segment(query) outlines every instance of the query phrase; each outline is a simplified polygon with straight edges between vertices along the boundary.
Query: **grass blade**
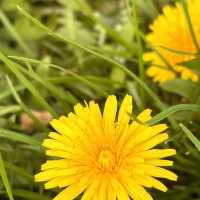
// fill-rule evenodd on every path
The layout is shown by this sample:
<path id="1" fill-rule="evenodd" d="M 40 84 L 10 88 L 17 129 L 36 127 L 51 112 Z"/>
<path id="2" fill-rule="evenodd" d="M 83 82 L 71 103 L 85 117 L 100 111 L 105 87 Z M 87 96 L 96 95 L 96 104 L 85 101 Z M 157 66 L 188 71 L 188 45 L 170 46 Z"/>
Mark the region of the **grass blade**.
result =
<path id="1" fill-rule="evenodd" d="M 14 200 L 12 191 L 7 175 L 5 167 L 3 158 L 1 152 L 0 153 L 0 173 L 2 180 L 4 186 L 8 195 L 9 199 L 10 200 Z"/>
<path id="2" fill-rule="evenodd" d="M 96 91 L 100 94 L 104 96 L 107 96 L 108 95 L 107 92 L 106 92 L 96 85 L 92 83 L 93 82 L 89 80 L 69 70 L 63 68 L 63 67 L 53 64 L 49 64 L 50 67 L 53 67 L 62 71 L 66 73 L 67 74 L 69 74 L 77 80 L 83 83 L 89 87 Z M 47 64 L 43 61 L 42 61 L 34 59 L 27 58 L 15 56 L 8 56 L 11 58 L 22 61 L 27 62 L 33 63 L 36 64 Z M 30 73 L 29 76 L 31 76 Z"/>
<path id="3" fill-rule="evenodd" d="M 200 112 L 200 105 L 192 104 L 178 104 L 180 105 L 176 105 L 169 108 L 163 111 L 156 115 L 146 123 L 150 124 L 148 125 L 153 125 L 168 117 L 173 114 L 180 111 L 184 111 L 188 110 L 189 111 Z"/>
<path id="4" fill-rule="evenodd" d="M 5 161 L 4 164 L 5 164 L 5 168 L 13 172 L 14 173 L 18 174 L 16 175 L 21 175 L 22 177 L 27 179 L 28 180 L 32 182 L 34 181 L 33 175 L 28 172 L 24 169 L 13 164 L 9 162 Z"/>
<path id="5" fill-rule="evenodd" d="M 43 30 L 47 32 L 50 36 L 67 44 L 70 44 L 91 54 L 106 61 L 112 65 L 113 65 L 121 69 L 128 75 L 138 83 L 149 95 L 154 101 L 157 106 L 161 109 L 163 109 L 165 108 L 164 104 L 160 101 L 159 97 L 147 86 L 144 82 L 128 69 L 124 66 L 118 62 L 110 58 L 91 49 L 83 45 L 73 41 L 67 39 L 56 33 L 55 33 L 36 19 L 27 13 L 25 10 L 18 6 L 18 9 L 23 16 L 24 16 L 39 27 Z"/>
<path id="6" fill-rule="evenodd" d="M 132 1 L 133 7 L 133 19 L 134 23 L 133 24 L 135 29 L 136 39 L 138 50 L 138 59 L 139 71 L 139 75 L 141 80 L 144 81 L 145 77 L 144 65 L 143 56 L 143 48 L 142 41 L 140 36 L 139 27 L 139 20 L 138 16 L 137 7 L 135 1 Z M 145 95 L 144 90 L 141 86 L 140 90 L 141 104 L 141 110 L 145 109 L 144 108 L 145 102 Z"/>
<path id="7" fill-rule="evenodd" d="M 14 196 L 22 198 L 26 200 L 49 200 L 52 198 L 42 195 L 43 194 L 38 194 L 34 192 L 29 191 L 20 189 L 17 189 L 13 190 L 13 192 Z M 4 191 L 0 191 L 0 194 L 5 194 L 5 192 Z"/>
<path id="8" fill-rule="evenodd" d="M 17 105 L 11 105 L 7 106 L 0 106 L 0 117 L 1 117 L 8 114 L 13 113 L 15 113 L 21 111 L 21 107 Z"/>
<path id="9" fill-rule="evenodd" d="M 0 19 L 2 23 L 3 23 L 5 27 L 8 31 L 9 34 L 16 40 L 19 45 L 24 51 L 26 53 L 30 56 L 33 55 L 32 51 L 30 49 L 23 40 L 12 25 L 7 17 L 1 9 L 0 10 Z"/>
<path id="10" fill-rule="evenodd" d="M 20 106 L 28 115 L 33 121 L 35 124 L 37 126 L 42 130 L 46 132 L 50 132 L 49 131 L 43 123 L 35 117 L 28 107 L 24 104 L 20 98 L 20 97 L 14 87 L 11 81 L 8 76 L 6 78 L 9 86 L 14 97 L 17 102 Z"/>
<path id="11" fill-rule="evenodd" d="M 181 123 L 179 125 L 183 131 L 190 140 L 195 146 L 198 150 L 199 152 L 200 150 L 200 142 L 193 134 L 190 130 Z"/>
<path id="12" fill-rule="evenodd" d="M 41 142 L 30 136 L 25 135 L 21 133 L 16 132 L 1 128 L 0 129 L 0 138 L 3 138 L 11 140 L 17 142 L 25 143 L 38 148 L 39 149 L 41 149 Z"/>
<path id="13" fill-rule="evenodd" d="M 47 110 L 54 116 L 57 116 L 56 112 L 55 112 L 45 99 L 43 98 L 39 92 L 24 75 L 20 72 L 12 61 L 6 57 L 0 52 L 0 60 L 2 60 L 5 64 L 16 76 L 22 84 L 26 86 L 26 87 L 32 94 L 41 106 L 42 106 Z"/>

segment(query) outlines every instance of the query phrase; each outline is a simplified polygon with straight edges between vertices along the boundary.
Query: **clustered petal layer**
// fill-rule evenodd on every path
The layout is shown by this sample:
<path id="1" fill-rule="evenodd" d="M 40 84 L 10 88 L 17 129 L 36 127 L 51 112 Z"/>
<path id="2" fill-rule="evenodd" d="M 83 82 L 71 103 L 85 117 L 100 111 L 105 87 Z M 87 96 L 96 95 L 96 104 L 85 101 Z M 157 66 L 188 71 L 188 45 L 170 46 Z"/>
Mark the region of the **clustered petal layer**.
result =
<path id="1" fill-rule="evenodd" d="M 144 54 L 144 61 L 149 61 L 153 64 L 147 69 L 147 75 L 153 78 L 154 81 L 162 83 L 166 81 L 174 79 L 177 77 L 187 80 L 189 79 L 195 82 L 198 81 L 198 77 L 196 73 L 190 69 L 185 66 L 182 66 L 182 63 L 189 61 L 195 58 L 194 54 L 197 52 L 196 48 L 193 42 L 191 35 L 181 3 L 176 3 L 176 6 L 172 6 L 168 5 L 163 7 L 163 14 L 159 15 L 155 21 L 150 26 L 151 32 L 146 37 L 147 40 L 155 49 L 161 56 L 161 57 L 155 52 L 148 52 Z M 200 22 L 199 18 L 200 14 L 200 0 L 188 0 L 188 9 L 193 27 L 198 42 L 200 45 Z M 164 62 L 162 58 L 166 60 L 171 67 L 170 67 Z M 186 52 L 184 53 L 176 53 L 178 52 Z"/>
<path id="2" fill-rule="evenodd" d="M 53 200 L 72 200 L 82 193 L 81 200 L 127 200 L 131 199 L 138 200 L 152 200 L 151 196 L 144 188 L 155 188 L 162 191 L 167 191 L 166 186 L 156 178 L 164 178 L 175 181 L 177 180 L 177 176 L 172 172 L 162 167 L 172 166 L 173 162 L 165 158 L 173 155 L 177 152 L 173 149 L 152 149 L 158 144 L 168 139 L 167 133 L 165 132 L 167 128 L 166 124 L 161 124 L 150 126 L 146 123 L 151 117 L 151 110 L 147 109 L 137 116 L 135 120 L 131 121 L 132 109 L 132 97 L 126 94 L 118 112 L 116 96 L 112 95 L 107 98 L 104 109 L 102 114 L 98 105 L 93 100 L 84 106 L 78 104 L 74 106 L 74 113 L 69 113 L 68 117 L 62 116 L 58 119 L 51 120 L 51 124 L 56 131 L 49 134 L 49 139 L 44 139 L 43 146 L 47 148 L 46 155 L 58 158 L 53 160 L 49 160 L 41 166 L 41 172 L 34 176 L 36 181 L 47 181 L 44 188 L 48 189 L 56 187 L 63 188 L 60 194 L 58 194 Z"/>

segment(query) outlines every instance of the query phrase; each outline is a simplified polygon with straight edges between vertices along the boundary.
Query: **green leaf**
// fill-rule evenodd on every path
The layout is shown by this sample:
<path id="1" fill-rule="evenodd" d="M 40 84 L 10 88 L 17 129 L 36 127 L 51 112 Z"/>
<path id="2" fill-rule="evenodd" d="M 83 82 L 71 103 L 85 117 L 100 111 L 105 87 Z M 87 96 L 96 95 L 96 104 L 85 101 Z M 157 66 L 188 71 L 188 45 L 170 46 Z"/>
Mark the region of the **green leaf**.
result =
<path id="1" fill-rule="evenodd" d="M 7 175 L 5 167 L 3 158 L 1 152 L 0 153 L 0 173 L 2 180 L 4 186 L 8 195 L 9 199 L 10 200 L 14 200 L 12 191 Z"/>
<path id="2" fill-rule="evenodd" d="M 106 61 L 111 64 L 111 68 L 113 65 L 121 69 L 141 86 L 149 95 L 154 101 L 157 106 L 161 109 L 165 108 L 164 104 L 161 102 L 159 98 L 146 84 L 139 78 L 127 68 L 115 60 L 114 60 L 111 58 L 107 57 L 107 56 L 93 50 L 81 44 L 70 40 L 65 38 L 49 29 L 49 28 L 45 26 L 40 22 L 36 19 L 27 13 L 25 10 L 18 6 L 18 9 L 22 15 L 31 21 L 54 38 L 67 44 L 70 44 L 91 54 Z"/>
<path id="3" fill-rule="evenodd" d="M 0 129 L 0 138 L 5 138 L 13 141 L 25 143 L 36 147 L 39 149 L 41 149 L 41 142 L 30 136 L 25 135 L 21 133 L 16 132 L 1 128 Z"/>
<path id="4" fill-rule="evenodd" d="M 22 198 L 26 200 L 51 200 L 51 198 L 46 196 L 44 196 L 44 195 L 29 191 L 20 189 L 17 189 L 13 190 L 13 192 L 14 196 Z M 2 193 L 0 190 L 0 194 L 4 194 L 5 192 L 3 191 Z"/>
<path id="5" fill-rule="evenodd" d="M 0 106 L 0 116 L 3 116 L 11 113 L 15 113 L 21 111 L 21 107 L 17 105 L 10 105 L 8 106 Z"/>
<path id="6" fill-rule="evenodd" d="M 200 142 L 193 134 L 189 129 L 182 124 L 180 123 L 179 125 L 183 131 L 190 140 L 195 146 L 198 150 L 199 152 L 200 150 Z"/>
<path id="7" fill-rule="evenodd" d="M 24 51 L 25 52 L 29 55 L 31 55 L 29 56 L 33 55 L 32 51 L 30 49 L 26 44 L 21 37 L 17 32 L 10 22 L 9 20 L 2 10 L 0 10 L 0 19 L 5 26 L 8 31 L 9 34 L 17 41 L 19 45 Z"/>
<path id="8" fill-rule="evenodd" d="M 31 111 L 22 101 L 20 97 L 14 87 L 11 81 L 8 76 L 6 78 L 9 86 L 14 97 L 17 102 L 20 106 L 28 115 L 33 121 L 37 127 L 38 127 L 42 130 L 46 132 L 50 132 L 49 131 L 46 127 L 39 119 L 35 117 Z"/>
<path id="9" fill-rule="evenodd" d="M 194 96 L 195 96 L 195 92 L 197 88 L 197 85 L 191 81 L 190 80 L 174 79 L 161 84 L 160 87 L 164 90 L 168 92 L 170 92 L 179 95 L 188 99 L 193 100 Z"/>
<path id="10" fill-rule="evenodd" d="M 30 181 L 33 182 L 33 175 L 28 172 L 24 169 L 9 162 L 6 162 L 5 160 L 5 168 L 13 172 L 13 173 L 17 173 L 15 174 L 22 176 L 24 178 L 25 178 Z"/>
<path id="11" fill-rule="evenodd" d="M 42 106 L 47 110 L 54 116 L 57 116 L 57 114 L 48 103 L 41 95 L 40 93 L 28 79 L 19 71 L 15 64 L 11 60 L 6 57 L 0 52 L 0 60 L 2 60 L 9 69 L 14 73 L 21 83 L 27 87 L 27 88 L 32 94 L 38 102 Z"/>
<path id="12" fill-rule="evenodd" d="M 168 108 L 156 115 L 147 122 L 149 125 L 153 125 L 159 122 L 173 114 L 180 111 L 184 111 L 188 110 L 189 111 L 200 112 L 200 105 L 190 104 L 180 104 L 178 105 L 173 106 L 169 108 Z"/>

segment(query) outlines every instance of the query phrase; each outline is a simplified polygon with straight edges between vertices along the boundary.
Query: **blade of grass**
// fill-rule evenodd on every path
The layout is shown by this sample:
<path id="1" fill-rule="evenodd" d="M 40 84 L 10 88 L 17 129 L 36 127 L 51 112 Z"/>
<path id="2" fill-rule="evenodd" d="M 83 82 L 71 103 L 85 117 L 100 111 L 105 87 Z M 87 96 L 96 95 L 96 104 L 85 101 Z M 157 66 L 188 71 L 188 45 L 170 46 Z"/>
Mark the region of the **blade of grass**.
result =
<path id="1" fill-rule="evenodd" d="M 0 19 L 1 21 L 4 25 L 8 32 L 16 41 L 19 45 L 24 51 L 26 53 L 30 56 L 34 55 L 33 54 L 33 52 L 31 50 L 26 44 L 20 36 L 12 25 L 11 23 L 3 11 L 0 8 Z"/>
<path id="2" fill-rule="evenodd" d="M 184 111 L 188 110 L 189 111 L 200 112 L 200 105 L 192 104 L 180 104 L 178 105 L 173 106 L 169 108 L 168 108 L 156 115 L 147 122 L 149 125 L 153 125 L 168 117 L 173 114 L 180 111 Z"/>
<path id="3" fill-rule="evenodd" d="M 32 146 L 37 147 L 39 149 L 41 149 L 41 142 L 30 136 L 25 135 L 21 133 L 16 132 L 1 128 L 0 129 L 0 138 L 3 138 L 11 140 L 17 142 L 25 143 Z"/>
<path id="4" fill-rule="evenodd" d="M 39 21 L 27 13 L 25 10 L 18 6 L 18 10 L 19 10 L 21 14 L 31 21 L 33 23 L 39 27 L 43 30 L 47 32 L 47 34 L 48 34 L 54 38 L 63 42 L 67 44 L 70 44 L 91 54 L 111 64 L 111 67 L 115 66 L 119 68 L 123 71 L 131 78 L 139 84 L 147 93 L 153 100 L 153 101 L 158 108 L 162 110 L 166 108 L 166 106 L 160 99 L 157 95 L 156 93 L 155 93 L 139 78 L 127 68 L 123 65 L 115 60 L 105 55 L 95 51 L 81 44 L 70 40 L 65 38 L 58 34 L 53 31 L 44 25 Z M 169 120 L 174 129 L 176 129 L 177 130 L 179 128 L 178 125 L 174 119 L 169 118 Z"/>
<path id="5" fill-rule="evenodd" d="M 190 140 L 195 146 L 198 150 L 199 152 L 200 150 L 200 142 L 193 134 L 190 130 L 181 123 L 179 125 L 183 131 Z"/>
<path id="6" fill-rule="evenodd" d="M 20 106 L 28 115 L 33 121 L 37 127 L 38 127 L 42 130 L 46 132 L 50 132 L 49 131 L 43 123 L 35 117 L 28 107 L 23 103 L 20 97 L 14 87 L 11 81 L 8 76 L 6 77 L 8 84 L 8 85 L 11 90 L 14 97 L 16 101 Z"/>
<path id="7" fill-rule="evenodd" d="M 0 93 L 0 100 L 1 100 L 10 96 L 11 94 L 12 96 L 12 93 L 10 89 L 9 88 L 5 88 L 7 89 L 3 91 Z M 22 85 L 19 85 L 15 87 L 15 88 L 17 92 L 25 89 L 26 87 Z"/>
<path id="8" fill-rule="evenodd" d="M 50 63 L 49 66 L 52 67 L 59 69 L 63 71 L 67 74 L 69 74 L 77 80 L 78 80 L 86 85 L 96 91 L 100 94 L 104 96 L 107 96 L 108 95 L 106 91 L 105 91 L 101 88 L 94 84 L 93 83 L 93 82 L 69 70 L 63 68 L 63 67 L 53 64 Z M 26 62 L 30 62 L 36 64 L 47 64 L 43 61 L 42 61 L 34 59 L 27 58 L 15 56 L 8 56 L 11 58 L 22 61 Z"/>
<path id="9" fill-rule="evenodd" d="M 6 57 L 0 52 L 0 60 L 2 60 L 5 64 L 5 66 L 11 70 L 23 85 L 27 86 L 26 87 L 35 98 L 41 106 L 42 106 L 47 110 L 54 116 L 55 116 L 56 118 L 57 114 L 51 107 L 48 103 L 41 95 L 39 92 L 27 78 L 20 72 L 12 61 Z"/>
<path id="10" fill-rule="evenodd" d="M 104 28 L 108 36 L 109 36 L 115 41 L 123 46 L 128 50 L 131 52 L 134 52 L 133 44 L 132 46 L 129 42 L 127 42 L 125 38 L 120 35 L 114 28 L 112 28 L 108 25 L 102 20 L 101 16 L 99 16 L 95 15 L 91 7 L 87 1 L 83 0 L 75 0 L 79 6 L 80 8 L 79 10 L 86 16 L 95 24 L 97 24 Z"/>
<path id="11" fill-rule="evenodd" d="M 63 101 L 67 102 L 71 104 L 73 103 L 66 93 L 61 90 L 55 86 L 50 82 L 46 79 L 41 78 L 39 75 L 39 74 L 36 73 L 32 70 L 27 70 L 18 64 L 13 62 L 14 63 L 16 68 L 28 76 L 32 78 L 38 82 L 51 92 L 58 101 L 62 100 L 60 101 L 64 102 Z M 45 63 L 44 61 L 43 63 Z"/>
<path id="12" fill-rule="evenodd" d="M 7 106 L 0 106 L 0 117 L 1 117 L 8 114 L 13 113 L 15 113 L 21 111 L 21 107 L 17 105 L 11 105 Z"/>
<path id="13" fill-rule="evenodd" d="M 188 26 L 192 39 L 193 43 L 196 48 L 196 49 L 198 53 L 200 49 L 199 46 L 198 41 L 195 34 L 192 23 L 190 15 L 188 8 L 188 6 L 186 0 L 181 0 L 182 5 L 185 16 Z"/>
<path id="14" fill-rule="evenodd" d="M 13 192 L 14 196 L 22 198 L 28 200 L 50 200 L 51 198 L 44 195 L 33 192 L 26 190 L 18 189 L 17 189 L 13 190 Z M 0 195 L 2 194 L 6 194 L 5 193 L 4 191 L 0 191 Z"/>
<path id="15" fill-rule="evenodd" d="M 90 49 L 76 42 L 69 40 L 54 32 L 45 26 L 40 22 L 36 19 L 27 13 L 25 10 L 18 6 L 18 9 L 22 15 L 31 21 L 43 30 L 47 32 L 48 34 L 54 38 L 59 40 L 67 44 L 70 44 L 87 52 L 97 57 L 102 59 L 115 66 L 120 68 L 121 69 L 128 75 L 137 82 L 140 86 L 144 88 L 144 89 L 154 101 L 157 106 L 161 109 L 165 108 L 165 106 L 160 100 L 158 96 L 142 81 L 137 76 L 124 66 L 118 62 L 104 55 Z"/>
<path id="16" fill-rule="evenodd" d="M 34 182 L 34 180 L 33 175 L 28 172 L 24 169 L 9 162 L 5 161 L 4 164 L 5 164 L 5 168 L 9 170 L 18 175 L 22 176 L 22 177 L 27 179 L 28 180 L 32 182 Z"/>
<path id="17" fill-rule="evenodd" d="M 136 40 L 138 49 L 138 57 L 139 73 L 140 78 L 143 82 L 145 79 L 144 65 L 143 56 L 143 47 L 142 42 L 139 31 L 139 20 L 138 16 L 137 7 L 135 1 L 132 0 L 133 8 L 133 25 L 135 29 Z M 145 105 L 145 95 L 144 90 L 141 86 L 140 90 L 141 106 L 141 110 L 143 110 Z"/>
<path id="18" fill-rule="evenodd" d="M 0 153 L 0 173 L 4 187 L 5 187 L 7 194 L 9 198 L 9 200 L 14 200 L 13 195 L 13 193 L 8 179 L 7 174 L 5 167 L 3 158 L 1 152 Z"/>

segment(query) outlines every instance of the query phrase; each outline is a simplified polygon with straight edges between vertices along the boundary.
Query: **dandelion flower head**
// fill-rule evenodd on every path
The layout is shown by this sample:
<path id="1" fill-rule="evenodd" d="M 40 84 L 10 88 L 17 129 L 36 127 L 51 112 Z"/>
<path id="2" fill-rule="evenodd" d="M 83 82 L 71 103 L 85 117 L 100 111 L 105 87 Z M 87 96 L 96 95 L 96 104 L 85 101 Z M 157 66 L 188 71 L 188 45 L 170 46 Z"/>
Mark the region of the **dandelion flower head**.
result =
<path id="1" fill-rule="evenodd" d="M 165 158 L 173 155 L 177 152 L 173 149 L 152 149 L 158 144 L 168 139 L 167 133 L 165 132 L 167 128 L 166 124 L 161 124 L 149 126 L 146 122 L 151 119 L 151 109 L 146 109 L 133 120 L 131 119 L 132 111 L 132 97 L 128 95 L 125 96 L 118 112 L 116 96 L 112 95 L 107 98 L 102 115 L 98 104 L 92 101 L 85 105 L 78 104 L 74 106 L 74 113 L 69 113 L 67 117 L 62 116 L 58 119 L 52 119 L 51 124 L 56 131 L 49 134 L 49 139 L 44 139 L 43 146 L 47 149 L 46 154 L 55 158 L 53 160 L 49 160 L 41 166 L 41 172 L 35 175 L 35 181 L 47 181 L 44 188 L 49 189 L 56 187 L 62 188 L 62 191 L 53 200 L 72 200 L 81 194 L 81 200 L 128 200 L 132 199 L 137 200 L 152 200 L 151 195 L 147 192 L 145 188 L 155 188 L 165 192 L 168 188 L 157 178 L 165 178 L 173 181 L 177 181 L 177 176 L 172 172 L 162 167 L 172 166 L 173 162 Z"/>
<path id="2" fill-rule="evenodd" d="M 180 2 L 176 2 L 176 6 L 169 5 L 163 6 L 163 14 L 159 15 L 155 20 L 150 26 L 151 33 L 147 34 L 146 39 L 162 57 L 159 56 L 155 51 L 148 52 L 143 55 L 145 61 L 151 61 L 151 66 L 147 70 L 147 76 L 152 77 L 155 82 L 163 83 L 163 82 L 177 78 L 177 77 L 186 80 L 191 80 L 194 82 L 198 81 L 198 77 L 196 73 L 182 64 L 195 58 L 195 54 L 197 51 L 192 39 L 183 8 Z M 200 23 L 199 19 L 200 13 L 200 0 L 188 0 L 188 10 L 191 20 L 195 35 L 196 35 L 197 41 L 200 45 Z M 169 65 L 167 65 L 161 57 L 167 61 Z M 184 53 L 177 53 L 182 52 Z"/>

